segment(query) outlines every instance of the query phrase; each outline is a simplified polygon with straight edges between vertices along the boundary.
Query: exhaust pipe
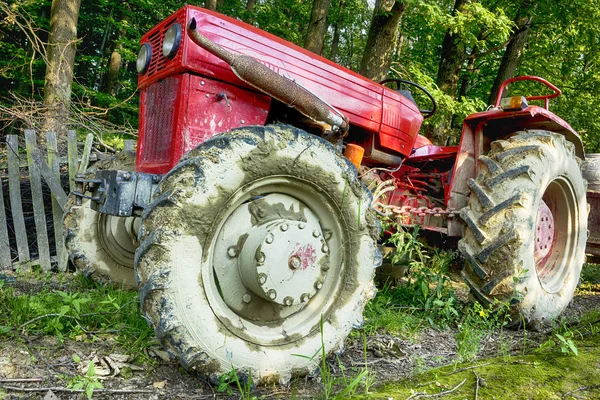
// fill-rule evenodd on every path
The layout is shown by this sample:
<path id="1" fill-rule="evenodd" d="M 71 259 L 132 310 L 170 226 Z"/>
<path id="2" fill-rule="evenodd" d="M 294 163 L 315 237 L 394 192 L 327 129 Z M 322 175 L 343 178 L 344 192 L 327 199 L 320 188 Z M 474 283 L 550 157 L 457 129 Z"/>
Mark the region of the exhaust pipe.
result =
<path id="1" fill-rule="evenodd" d="M 229 64 L 236 76 L 247 84 L 297 110 L 307 117 L 320 124 L 326 124 L 331 126 L 331 130 L 345 134 L 349 127 L 349 120 L 341 113 L 314 94 L 295 82 L 273 71 L 251 57 L 243 54 L 235 54 L 228 51 L 207 38 L 198 31 L 196 19 L 192 18 L 188 26 L 188 32 L 192 40 L 199 46 Z"/>

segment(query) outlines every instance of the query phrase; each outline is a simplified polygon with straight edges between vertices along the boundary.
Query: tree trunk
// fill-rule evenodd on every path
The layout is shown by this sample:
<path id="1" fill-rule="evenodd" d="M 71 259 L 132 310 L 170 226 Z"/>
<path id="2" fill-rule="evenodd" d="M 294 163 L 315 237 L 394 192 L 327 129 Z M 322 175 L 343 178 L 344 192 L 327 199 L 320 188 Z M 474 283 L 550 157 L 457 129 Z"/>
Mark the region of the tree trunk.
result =
<path id="1" fill-rule="evenodd" d="M 322 54 L 323 45 L 327 29 L 327 17 L 331 1 L 332 0 L 314 0 L 309 24 L 304 44 L 304 47 L 308 50 L 320 55 Z"/>
<path id="2" fill-rule="evenodd" d="M 215 11 L 216 11 L 217 5 L 217 0 L 206 0 L 205 3 L 205 7 L 210 10 Z"/>
<path id="3" fill-rule="evenodd" d="M 340 0 L 338 10 L 338 14 L 337 19 L 335 22 L 333 35 L 330 54 L 329 58 L 335 61 L 335 59 L 339 50 L 340 34 L 341 32 L 342 18 L 344 7 L 344 0 Z"/>
<path id="4" fill-rule="evenodd" d="M 399 23 L 402 15 L 407 8 L 407 4 L 402 0 L 377 0 L 375 5 L 373 17 L 369 29 L 366 47 L 361 62 L 359 70 L 360 74 L 376 81 L 380 81 L 386 77 L 390 67 L 398 35 Z"/>
<path id="5" fill-rule="evenodd" d="M 123 45 L 120 39 L 124 37 L 126 33 L 125 27 L 129 20 L 128 16 L 131 8 L 127 4 L 121 13 L 120 29 L 118 30 L 118 34 L 114 41 L 114 46 L 109 61 L 106 88 L 106 92 L 115 97 L 118 91 L 120 71 L 122 64 L 122 57 Z"/>
<path id="6" fill-rule="evenodd" d="M 50 26 L 50 33 L 48 43 L 47 62 L 44 91 L 44 105 L 48 108 L 43 128 L 44 131 L 55 131 L 59 137 L 66 137 L 66 129 L 69 113 L 75 55 L 76 49 L 75 42 L 77 38 L 77 25 L 81 0 L 52 0 Z"/>
<path id="7" fill-rule="evenodd" d="M 442 49 L 437 79 L 437 84 L 440 90 L 454 98 L 457 96 L 458 84 L 461 69 L 466 59 L 466 55 L 464 45 L 458 36 L 449 31 L 445 35 L 442 45 Z M 471 0 L 456 0 L 454 7 L 454 14 L 461 12 L 461 8 Z"/>
<path id="8" fill-rule="evenodd" d="M 467 57 L 464 44 L 458 35 L 448 31 L 445 35 L 442 46 L 439 68 L 436 82 L 440 90 L 455 99 L 458 94 L 458 86 L 461 70 Z M 446 145 L 450 137 L 452 121 L 452 115 L 442 119 L 437 125 L 432 127 L 426 132 L 426 136 L 434 143 L 440 145 Z M 456 0 L 454 6 L 453 14 L 460 12 L 464 5 L 472 0 Z"/>
<path id="9" fill-rule="evenodd" d="M 501 84 L 506 80 L 513 76 L 519 64 L 531 25 L 534 12 L 537 6 L 536 0 L 523 0 L 520 6 L 514 21 L 517 28 L 513 33 L 505 51 L 492 88 L 488 104 L 494 104 Z"/>

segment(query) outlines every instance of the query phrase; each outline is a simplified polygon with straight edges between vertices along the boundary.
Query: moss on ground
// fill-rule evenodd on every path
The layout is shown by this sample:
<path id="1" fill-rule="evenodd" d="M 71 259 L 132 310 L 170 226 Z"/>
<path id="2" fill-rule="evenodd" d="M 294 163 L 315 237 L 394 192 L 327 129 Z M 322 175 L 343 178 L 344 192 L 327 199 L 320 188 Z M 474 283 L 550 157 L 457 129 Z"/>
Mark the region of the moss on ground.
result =
<path id="1" fill-rule="evenodd" d="M 600 320 L 596 311 L 580 318 L 577 326 L 566 328 L 577 350 L 577 356 L 566 346 L 562 346 L 556 334 L 533 353 L 517 356 L 509 356 L 478 360 L 476 363 L 466 363 L 437 368 L 402 381 L 385 385 L 368 395 L 353 397 L 357 399 L 394 399 L 423 398 L 416 393 L 432 395 L 447 391 L 451 392 L 439 397 L 445 399 L 558 399 L 600 399 Z M 562 332 L 561 337 L 567 333 Z M 464 380 L 463 384 L 456 388 Z"/>

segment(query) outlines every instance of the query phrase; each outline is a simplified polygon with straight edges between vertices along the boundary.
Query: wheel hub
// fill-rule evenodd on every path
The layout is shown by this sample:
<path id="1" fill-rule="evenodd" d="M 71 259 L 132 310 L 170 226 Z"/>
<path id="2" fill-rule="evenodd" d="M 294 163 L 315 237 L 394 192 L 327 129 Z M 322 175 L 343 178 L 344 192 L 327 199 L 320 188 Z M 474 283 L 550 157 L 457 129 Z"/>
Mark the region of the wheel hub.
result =
<path id="1" fill-rule="evenodd" d="M 309 226 L 306 222 L 286 219 L 279 219 L 253 227 L 249 232 L 238 259 L 238 268 L 244 284 L 255 294 L 265 299 L 283 306 L 291 306 L 307 302 L 321 287 L 326 274 L 329 269 L 329 250 L 319 226 Z"/>
<path id="2" fill-rule="evenodd" d="M 112 259 L 124 266 L 129 266 L 133 268 L 135 252 L 137 245 L 137 233 L 139 229 L 140 222 L 140 218 L 134 217 L 118 217 L 104 214 L 100 214 L 98 226 L 98 233 L 106 251 Z"/>

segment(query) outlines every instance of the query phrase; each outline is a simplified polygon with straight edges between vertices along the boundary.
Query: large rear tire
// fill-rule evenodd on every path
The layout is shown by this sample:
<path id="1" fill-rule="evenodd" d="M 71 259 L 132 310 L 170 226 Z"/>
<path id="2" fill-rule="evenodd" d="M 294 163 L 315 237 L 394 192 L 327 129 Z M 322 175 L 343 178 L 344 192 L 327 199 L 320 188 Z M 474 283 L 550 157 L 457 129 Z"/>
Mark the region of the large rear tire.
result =
<path id="1" fill-rule="evenodd" d="M 95 280 L 130 289 L 136 288 L 135 276 L 133 271 L 135 251 L 137 244 L 137 228 L 140 219 L 136 217 L 118 217 L 99 213 L 90 208 L 90 200 L 86 199 L 78 206 L 74 195 L 70 195 L 65 208 L 63 223 L 65 228 L 65 245 L 71 261 L 78 271 Z M 87 171 L 91 173 L 96 170 L 107 170 L 112 169 L 128 171 L 133 171 L 135 162 L 135 154 L 128 152 L 122 152 L 111 158 L 97 163 Z"/>
<path id="2" fill-rule="evenodd" d="M 376 243 L 380 228 L 370 209 L 371 194 L 357 179 L 356 170 L 348 161 L 336 154 L 333 147 L 323 140 L 291 126 L 275 126 L 241 128 L 209 140 L 188 154 L 160 183 L 159 196 L 143 215 L 140 246 L 136 254 L 136 268 L 143 311 L 154 326 L 157 336 L 169 351 L 177 355 L 183 367 L 208 375 L 227 373 L 233 368 L 242 373 L 250 373 L 255 380 L 287 382 L 293 374 L 307 374 L 315 368 L 322 353 L 340 350 L 350 330 L 361 325 L 364 306 L 375 293 L 373 282 L 374 268 L 381 262 Z"/>
<path id="3" fill-rule="evenodd" d="M 468 228 L 465 236 L 459 243 L 459 248 L 468 262 L 462 274 L 475 296 L 485 304 L 493 303 L 494 299 L 512 303 L 513 323 L 519 323 L 522 317 L 533 328 L 543 329 L 566 308 L 571 301 L 578 282 L 585 255 L 587 228 L 586 184 L 580 169 L 579 161 L 574 154 L 574 146 L 559 134 L 536 130 L 518 133 L 506 140 L 492 142 L 490 155 L 480 157 L 480 171 L 476 180 L 470 179 L 471 194 L 468 206 L 460 212 Z"/>

